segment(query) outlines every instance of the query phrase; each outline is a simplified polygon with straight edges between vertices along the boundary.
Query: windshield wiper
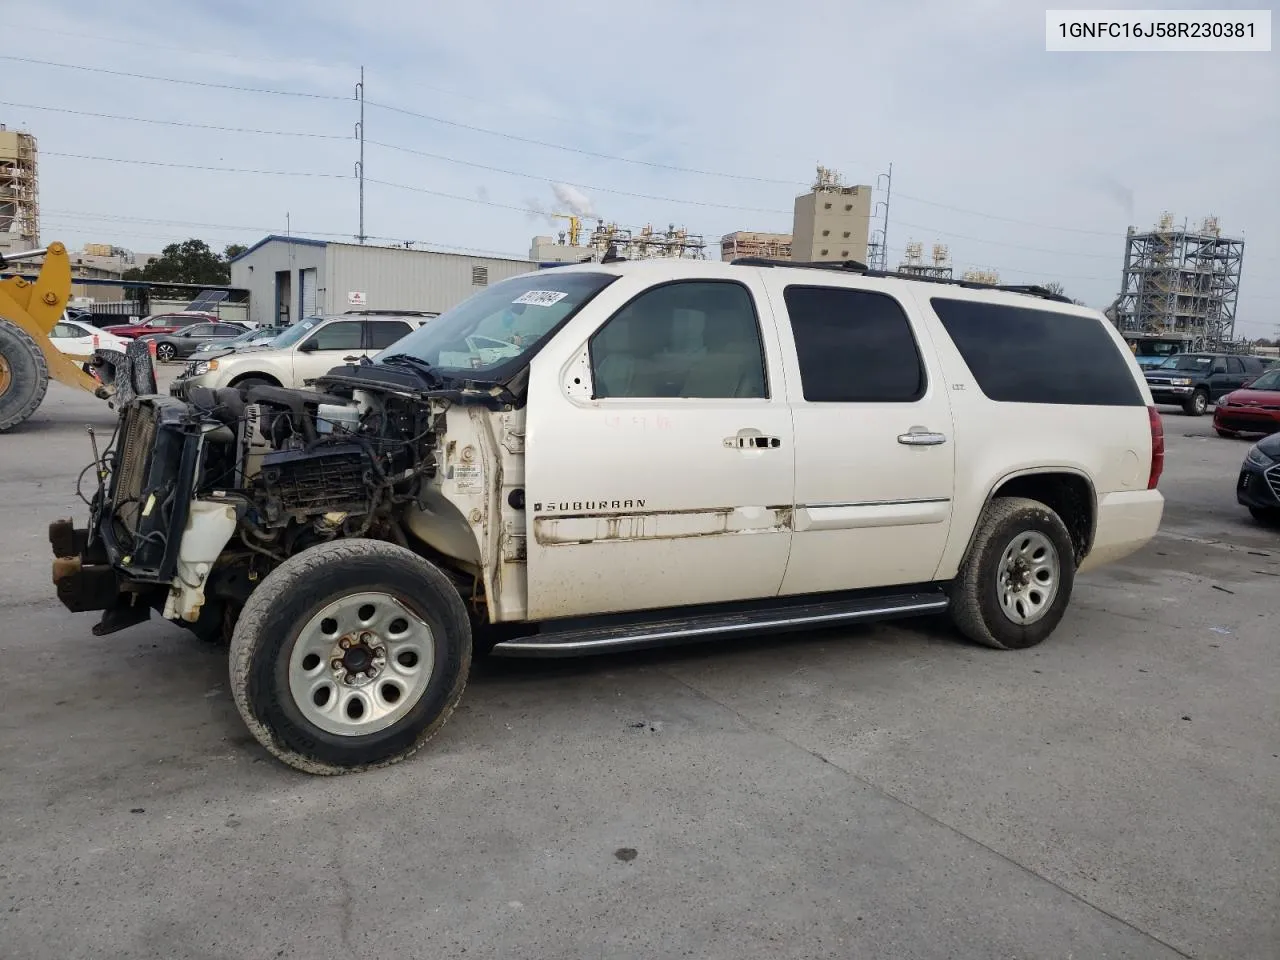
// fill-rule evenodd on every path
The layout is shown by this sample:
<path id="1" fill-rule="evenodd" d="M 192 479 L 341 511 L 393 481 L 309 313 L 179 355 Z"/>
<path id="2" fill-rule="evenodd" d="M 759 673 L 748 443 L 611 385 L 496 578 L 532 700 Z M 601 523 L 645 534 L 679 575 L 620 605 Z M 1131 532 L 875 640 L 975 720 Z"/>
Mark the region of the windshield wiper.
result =
<path id="1" fill-rule="evenodd" d="M 446 379 L 428 362 L 417 356 L 406 353 L 397 353 L 381 358 L 380 363 L 411 366 L 429 380 L 442 386 Z"/>

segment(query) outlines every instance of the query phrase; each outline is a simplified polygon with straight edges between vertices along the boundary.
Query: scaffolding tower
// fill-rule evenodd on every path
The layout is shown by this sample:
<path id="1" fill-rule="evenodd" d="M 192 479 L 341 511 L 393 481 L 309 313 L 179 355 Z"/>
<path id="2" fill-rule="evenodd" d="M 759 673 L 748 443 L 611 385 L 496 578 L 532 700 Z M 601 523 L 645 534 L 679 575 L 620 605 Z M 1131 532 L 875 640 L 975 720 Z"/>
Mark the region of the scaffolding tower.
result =
<path id="1" fill-rule="evenodd" d="M 923 248 L 921 242 L 911 241 L 906 245 L 904 259 L 899 264 L 897 272 L 904 275 L 941 279 L 952 279 L 953 271 L 948 247 L 940 243 L 933 243 L 931 253 L 931 261 L 926 261 L 923 256 Z"/>
<path id="2" fill-rule="evenodd" d="M 599 220 L 588 241 L 588 245 L 603 255 L 612 247 L 617 256 L 628 259 L 678 258 L 705 259 L 705 240 L 701 235 L 691 234 L 684 228 L 670 224 L 666 231 L 655 230 L 651 224 L 635 230 Z"/>
<path id="3" fill-rule="evenodd" d="M 9 130 L 0 123 L 0 252 L 35 249 L 39 246 L 39 214 L 37 149 L 35 137 L 26 132 Z"/>
<path id="4" fill-rule="evenodd" d="M 1112 319 L 1122 334 L 1170 337 L 1187 340 L 1191 350 L 1229 344 L 1233 338 L 1245 240 L 1222 236 L 1216 216 L 1205 217 L 1198 230 L 1175 227 L 1172 216 L 1165 212 L 1152 232 L 1137 233 L 1132 226 L 1128 227 L 1120 294 L 1112 307 Z"/>

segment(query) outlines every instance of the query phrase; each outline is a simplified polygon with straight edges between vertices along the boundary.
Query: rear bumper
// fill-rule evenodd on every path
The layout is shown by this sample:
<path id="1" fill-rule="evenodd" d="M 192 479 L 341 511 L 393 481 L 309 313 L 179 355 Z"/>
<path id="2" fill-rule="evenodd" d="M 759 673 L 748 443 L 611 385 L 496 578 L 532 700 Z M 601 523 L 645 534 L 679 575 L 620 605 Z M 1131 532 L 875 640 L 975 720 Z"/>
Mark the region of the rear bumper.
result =
<path id="1" fill-rule="evenodd" d="M 1104 494 L 1100 497 L 1094 541 L 1091 550 L 1079 567 L 1082 573 L 1122 559 L 1140 549 L 1153 539 L 1157 532 L 1163 515 L 1164 497 L 1157 489 Z"/>

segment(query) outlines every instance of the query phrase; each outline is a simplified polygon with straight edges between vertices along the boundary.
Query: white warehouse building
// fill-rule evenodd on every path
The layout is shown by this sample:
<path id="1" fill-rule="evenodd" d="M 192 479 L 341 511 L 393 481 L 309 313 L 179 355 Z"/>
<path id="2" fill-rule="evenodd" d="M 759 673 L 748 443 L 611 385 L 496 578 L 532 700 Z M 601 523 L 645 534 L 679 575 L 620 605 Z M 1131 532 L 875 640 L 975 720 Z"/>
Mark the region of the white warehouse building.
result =
<path id="1" fill-rule="evenodd" d="M 256 325 L 287 325 L 302 317 L 358 310 L 408 310 L 441 313 L 491 283 L 537 269 L 538 264 L 528 260 L 483 257 L 382 246 L 344 243 L 270 234 L 230 261 L 231 286 L 249 290 L 249 321 Z"/>

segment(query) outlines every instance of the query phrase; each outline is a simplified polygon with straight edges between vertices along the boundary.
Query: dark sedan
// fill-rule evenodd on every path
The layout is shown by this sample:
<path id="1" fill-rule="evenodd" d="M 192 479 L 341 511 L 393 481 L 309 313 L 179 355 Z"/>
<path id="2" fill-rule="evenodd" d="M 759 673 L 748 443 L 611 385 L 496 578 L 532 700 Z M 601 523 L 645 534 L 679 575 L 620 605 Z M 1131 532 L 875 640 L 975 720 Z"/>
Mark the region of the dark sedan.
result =
<path id="1" fill-rule="evenodd" d="M 156 358 L 163 362 L 188 358 L 203 344 L 211 342 L 227 341 L 247 333 L 246 328 L 237 324 L 227 323 L 195 323 L 170 333 L 143 336 L 139 338 L 145 341 L 153 341 L 156 345 Z"/>
<path id="2" fill-rule="evenodd" d="M 1241 466 L 1236 489 L 1238 502 L 1249 509 L 1254 518 L 1268 524 L 1280 524 L 1280 433 L 1275 433 L 1261 440 L 1250 448 Z"/>

